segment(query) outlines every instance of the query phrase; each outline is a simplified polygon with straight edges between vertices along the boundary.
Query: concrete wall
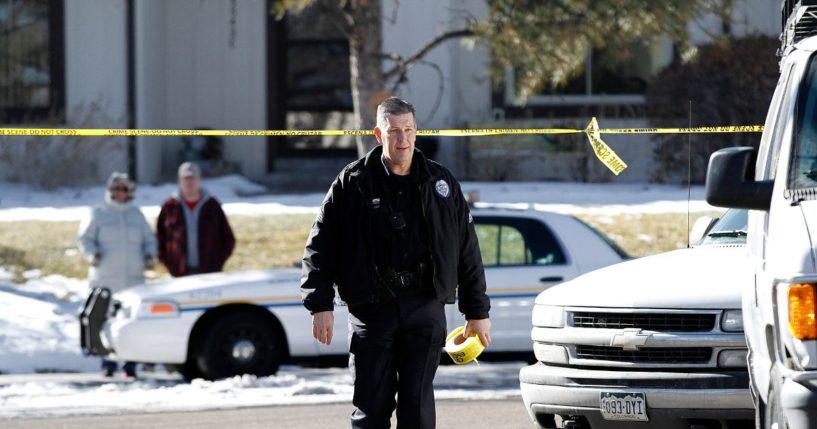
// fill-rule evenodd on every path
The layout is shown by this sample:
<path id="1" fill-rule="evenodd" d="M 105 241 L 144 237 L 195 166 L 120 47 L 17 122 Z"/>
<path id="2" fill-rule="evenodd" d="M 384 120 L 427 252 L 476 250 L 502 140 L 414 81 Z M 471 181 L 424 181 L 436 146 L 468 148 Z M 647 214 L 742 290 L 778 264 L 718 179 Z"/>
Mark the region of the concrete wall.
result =
<path id="1" fill-rule="evenodd" d="M 190 0 L 156 1 L 136 0 L 136 30 L 137 128 L 192 128 L 196 127 L 266 129 L 266 0 Z M 122 0 L 77 0 L 65 3 L 66 92 L 69 114 L 79 106 L 97 102 L 105 107 L 105 117 L 98 126 L 113 127 L 127 125 L 127 65 L 126 2 Z M 461 40 L 451 40 L 431 51 L 424 60 L 436 65 L 442 73 L 427 65 L 417 65 L 408 74 L 408 83 L 400 87 L 398 94 L 415 103 L 418 110 L 418 125 L 422 128 L 450 128 L 490 120 L 492 113 L 487 49 L 478 45 L 473 49 Z M 459 26 L 469 17 L 485 17 L 488 4 L 483 0 L 417 0 L 410 2 L 383 1 L 384 51 L 408 56 L 437 34 Z M 179 160 L 180 138 L 138 138 L 137 172 L 141 181 L 155 182 L 173 173 Z M 737 3 L 732 29 L 735 35 L 754 33 L 778 34 L 779 28 L 778 4 L 765 0 L 747 0 Z M 266 144 L 264 138 L 241 137 L 226 139 L 225 157 L 238 165 L 242 173 L 252 179 L 266 175 Z M 467 169 L 465 139 L 450 138 L 441 140 L 437 158 L 459 174 Z M 706 43 L 708 31 L 718 28 L 718 22 L 711 16 L 689 24 L 694 43 Z M 99 175 L 103 178 L 109 170 L 126 168 L 125 151 L 119 151 L 100 167 Z M 634 171 L 639 161 L 633 161 L 642 148 L 626 158 Z M 538 166 L 525 167 L 536 172 Z"/>
<path id="2" fill-rule="evenodd" d="M 200 0 L 196 1 L 139 2 L 137 10 L 138 118 L 139 127 L 184 129 L 203 127 L 218 129 L 266 129 L 266 2 L 262 0 Z M 144 180 L 154 181 L 175 171 L 183 145 L 180 138 L 140 138 L 140 172 Z M 250 178 L 258 178 L 266 173 L 266 140 L 260 136 L 225 138 L 225 159 L 236 163 L 243 174 Z"/>
<path id="3" fill-rule="evenodd" d="M 66 108 L 69 125 L 76 126 L 111 128 L 125 127 L 128 119 L 127 106 L 127 80 L 126 35 L 126 9 L 124 0 L 83 0 L 64 3 Z M 100 160 L 97 173 L 99 179 L 104 180 L 114 170 L 127 171 L 127 153 L 124 148 L 125 139 L 107 139 L 120 149 L 104 151 L 104 157 Z M 88 111 L 94 104 L 102 108 L 99 114 L 89 115 Z"/>
<path id="4" fill-rule="evenodd" d="M 731 31 L 734 36 L 739 37 L 754 34 L 762 34 L 777 36 L 781 32 L 780 13 L 780 2 L 767 0 L 740 0 L 735 3 L 731 25 Z M 696 45 L 700 45 L 710 42 L 712 33 L 716 35 L 721 34 L 721 22 L 719 18 L 713 15 L 704 15 L 692 21 L 688 26 L 691 42 Z"/>
<path id="5" fill-rule="evenodd" d="M 417 109 L 418 127 L 427 129 L 440 128 L 455 128 L 461 126 L 467 121 L 484 121 L 490 117 L 491 92 L 488 70 L 489 55 L 483 46 L 470 46 L 467 41 L 454 39 L 446 42 L 428 53 L 424 60 L 439 67 L 439 72 L 431 66 L 420 64 L 408 72 L 408 82 L 400 87 L 398 95 L 412 102 Z M 487 15 L 487 3 L 483 1 L 453 0 L 418 0 L 410 3 L 385 1 L 383 13 L 383 44 L 385 52 L 408 56 L 437 35 L 448 30 L 462 28 L 469 16 L 483 17 Z M 456 172 L 464 170 L 464 138 L 447 138 L 440 141 L 437 158 Z M 385 62 L 384 67 L 389 68 L 393 63 Z"/>
<path id="6" fill-rule="evenodd" d="M 163 129 L 171 127 L 166 118 L 167 112 L 165 97 L 167 90 L 167 81 L 165 77 L 166 63 L 166 54 L 165 44 L 167 24 L 165 10 L 165 2 L 152 2 L 138 1 L 135 5 L 135 31 L 139 36 L 135 42 L 136 53 L 136 127 L 144 129 Z M 164 148 L 178 143 L 167 137 L 137 137 L 137 176 L 141 182 L 157 182 L 162 176 L 162 163 Z"/>
<path id="7" fill-rule="evenodd" d="M 582 133 L 559 136 L 532 135 L 518 136 L 475 137 L 464 140 L 469 151 L 467 165 L 462 176 L 471 180 L 550 181 L 633 182 L 646 182 L 652 180 L 657 167 L 653 159 L 653 153 L 658 144 L 648 135 L 641 134 L 621 135 L 606 134 L 602 136 L 605 143 L 629 166 L 618 177 L 596 158 L 586 136 Z M 474 124 L 474 127 L 531 128 L 560 128 L 583 129 L 587 126 L 583 119 L 549 120 L 514 120 Z M 599 117 L 600 128 L 640 128 L 650 126 L 645 119 L 616 119 Z"/>

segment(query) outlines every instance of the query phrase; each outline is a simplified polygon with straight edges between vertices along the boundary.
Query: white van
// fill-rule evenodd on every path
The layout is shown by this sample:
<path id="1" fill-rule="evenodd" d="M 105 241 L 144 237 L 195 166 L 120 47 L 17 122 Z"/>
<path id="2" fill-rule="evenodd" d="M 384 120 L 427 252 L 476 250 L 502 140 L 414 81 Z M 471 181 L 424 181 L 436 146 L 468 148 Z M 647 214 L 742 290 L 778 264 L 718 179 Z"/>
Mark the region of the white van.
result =
<path id="1" fill-rule="evenodd" d="M 748 147 L 723 149 L 712 155 L 707 176 L 707 201 L 715 206 L 750 209 L 747 242 L 755 283 L 743 291 L 743 317 L 749 350 L 748 361 L 759 426 L 766 428 L 817 428 L 817 324 L 815 320 L 815 290 L 817 286 L 817 36 L 817 0 L 802 0 L 795 5 L 790 1 L 784 1 L 784 13 L 792 12 L 784 27 L 780 78 L 769 109 L 759 151 Z"/>

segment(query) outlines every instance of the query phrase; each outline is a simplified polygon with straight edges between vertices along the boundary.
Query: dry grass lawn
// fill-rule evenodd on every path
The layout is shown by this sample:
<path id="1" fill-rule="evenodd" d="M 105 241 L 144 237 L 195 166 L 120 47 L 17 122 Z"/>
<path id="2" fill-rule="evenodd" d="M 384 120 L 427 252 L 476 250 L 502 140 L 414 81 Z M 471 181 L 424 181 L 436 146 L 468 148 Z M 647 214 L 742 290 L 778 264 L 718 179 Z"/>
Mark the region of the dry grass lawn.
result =
<path id="1" fill-rule="evenodd" d="M 27 222 L 0 222 L 0 266 L 12 271 L 18 275 L 18 280 L 22 280 L 22 273 L 28 270 L 39 269 L 43 275 L 58 274 L 76 278 L 85 278 L 88 264 L 79 256 L 76 244 L 77 222 Z M 262 217 L 234 216 L 230 218 L 238 241 L 237 249 L 226 265 L 226 270 L 260 269 L 274 267 L 291 267 L 301 259 L 306 238 L 315 215 L 279 215 Z M 582 215 L 578 217 L 605 233 L 632 256 L 643 256 L 680 248 L 686 246 L 687 214 L 617 214 L 613 215 Z M 156 273 L 150 273 L 151 277 L 164 275 L 163 267 L 157 267 Z M 692 223 L 704 213 L 694 213 L 691 219 Z"/>
<path id="2" fill-rule="evenodd" d="M 645 256 L 677 249 L 687 247 L 687 213 L 662 213 L 660 214 L 619 214 L 610 216 L 602 215 L 581 215 L 577 217 L 603 232 L 629 254 L 633 256 Z M 720 216 L 719 212 L 705 213 L 691 213 L 689 220 L 691 226 L 700 217 L 705 215 L 714 216 Z"/>

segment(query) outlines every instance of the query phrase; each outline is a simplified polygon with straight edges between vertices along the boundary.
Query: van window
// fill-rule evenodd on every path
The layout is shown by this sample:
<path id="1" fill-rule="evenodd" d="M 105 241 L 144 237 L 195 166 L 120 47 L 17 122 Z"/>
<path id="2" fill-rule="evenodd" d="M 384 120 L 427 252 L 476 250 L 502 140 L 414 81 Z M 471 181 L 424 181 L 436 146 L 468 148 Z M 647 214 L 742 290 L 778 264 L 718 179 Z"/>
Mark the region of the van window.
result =
<path id="1" fill-rule="evenodd" d="M 796 113 L 797 122 L 794 139 L 794 146 L 790 162 L 789 189 L 804 189 L 817 187 L 817 63 L 815 63 L 816 56 L 812 56 L 796 107 Z"/>

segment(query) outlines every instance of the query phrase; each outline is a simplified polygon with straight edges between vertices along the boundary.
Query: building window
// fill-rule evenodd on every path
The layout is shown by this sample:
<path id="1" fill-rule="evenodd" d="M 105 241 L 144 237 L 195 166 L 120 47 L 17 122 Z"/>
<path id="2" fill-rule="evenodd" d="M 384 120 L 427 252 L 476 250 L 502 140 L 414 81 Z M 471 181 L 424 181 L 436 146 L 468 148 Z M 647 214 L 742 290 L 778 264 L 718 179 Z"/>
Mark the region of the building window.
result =
<path id="1" fill-rule="evenodd" d="M 12 124 L 41 121 L 58 117 L 62 114 L 65 106 L 64 75 L 63 18 L 63 2 L 59 0 L 0 0 L 0 83 L 0 123 Z"/>
<path id="2" fill-rule="evenodd" d="M 672 44 L 661 41 L 653 44 L 635 43 L 624 49 L 596 50 L 588 52 L 583 67 L 569 80 L 561 85 L 551 85 L 523 100 L 517 97 L 516 77 L 524 70 L 513 70 L 508 72 L 505 84 L 505 104 L 510 106 L 529 105 L 610 104 L 643 104 L 646 91 L 654 75 L 672 60 Z"/>
<path id="3" fill-rule="evenodd" d="M 313 5 L 296 14 L 290 14 L 286 19 L 286 128 L 295 130 L 328 129 L 355 129 L 350 78 L 349 51 L 348 39 L 345 33 L 345 24 L 339 14 L 322 13 L 321 5 Z M 329 155 L 333 153 L 340 156 L 356 154 L 354 136 L 289 136 L 282 155 L 305 156 L 313 154 Z"/>

